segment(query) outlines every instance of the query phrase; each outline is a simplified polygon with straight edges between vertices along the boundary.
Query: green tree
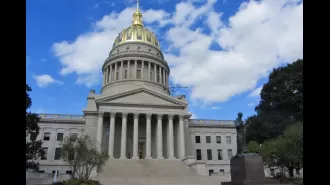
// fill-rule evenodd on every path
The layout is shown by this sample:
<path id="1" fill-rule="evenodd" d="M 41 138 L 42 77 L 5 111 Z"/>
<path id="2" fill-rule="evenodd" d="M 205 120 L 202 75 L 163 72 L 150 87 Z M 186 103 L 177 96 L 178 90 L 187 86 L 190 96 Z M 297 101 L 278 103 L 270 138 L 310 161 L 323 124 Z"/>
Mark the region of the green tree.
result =
<path id="1" fill-rule="evenodd" d="M 29 93 L 32 89 L 26 84 L 26 136 L 27 138 L 30 134 L 30 140 L 26 140 L 26 169 L 34 171 L 38 171 L 39 167 L 38 159 L 42 156 L 46 154 L 45 153 L 42 149 L 42 141 L 36 141 L 36 137 L 38 136 L 39 132 L 39 127 L 38 125 L 39 119 L 38 115 L 30 112 L 28 112 L 28 110 L 31 106 L 32 105 L 32 101 L 29 95 Z"/>
<path id="2" fill-rule="evenodd" d="M 261 145 L 254 141 L 249 142 L 248 147 L 251 152 L 256 152 L 260 154 L 263 158 L 264 163 L 269 167 L 277 167 L 286 170 L 292 178 L 294 170 L 300 170 L 303 166 L 303 125 L 301 122 L 297 122 L 287 127 L 285 131 L 283 136 L 278 136 L 277 138 L 271 139 L 266 141 Z"/>
<path id="3" fill-rule="evenodd" d="M 291 64 L 274 69 L 270 74 L 267 83 L 263 87 L 260 94 L 261 98 L 259 105 L 257 105 L 255 109 L 257 114 L 248 118 L 246 121 L 247 125 L 247 140 L 250 141 L 255 140 L 259 143 L 261 143 L 268 139 L 275 138 L 283 134 L 286 127 L 298 121 L 303 122 L 303 60 L 299 59 Z"/>
<path id="4" fill-rule="evenodd" d="M 74 137 L 66 137 L 62 143 L 61 156 L 62 160 L 69 165 L 72 171 L 71 178 L 77 178 L 81 180 L 88 180 L 92 171 L 98 167 L 100 167 L 105 164 L 109 157 L 107 154 L 103 153 L 98 150 L 98 145 L 96 140 L 87 135 L 84 135 L 78 138 Z"/>

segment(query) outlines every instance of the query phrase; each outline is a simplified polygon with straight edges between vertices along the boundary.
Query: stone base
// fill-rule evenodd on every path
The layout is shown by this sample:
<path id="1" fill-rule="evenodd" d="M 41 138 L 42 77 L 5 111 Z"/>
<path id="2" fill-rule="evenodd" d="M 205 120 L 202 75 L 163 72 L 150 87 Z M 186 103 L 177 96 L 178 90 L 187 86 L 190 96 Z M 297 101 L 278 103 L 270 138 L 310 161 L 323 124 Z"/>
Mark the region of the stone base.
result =
<path id="1" fill-rule="evenodd" d="M 125 156 L 120 156 L 120 159 L 127 159 L 127 157 Z"/>
<path id="2" fill-rule="evenodd" d="M 152 159 L 152 157 L 145 157 L 145 159 Z"/>
<path id="3" fill-rule="evenodd" d="M 176 160 L 176 158 L 174 157 L 169 157 L 168 160 Z"/>
<path id="4" fill-rule="evenodd" d="M 280 182 L 273 180 L 244 180 L 240 181 L 236 181 L 226 182 L 221 182 L 221 185 L 294 185 L 292 184 L 280 184 Z"/>
<path id="5" fill-rule="evenodd" d="M 164 159 L 164 157 L 157 157 L 157 159 Z"/>
<path id="6" fill-rule="evenodd" d="M 266 185 L 270 184 L 274 185 L 278 185 L 281 183 L 280 182 L 273 180 L 266 180 L 264 171 L 264 167 L 262 158 L 259 154 L 249 153 L 243 153 L 245 154 L 240 154 L 235 156 L 231 158 L 230 163 L 231 182 L 222 182 L 221 185 Z M 292 184 L 288 184 L 286 185 L 290 185 Z"/>

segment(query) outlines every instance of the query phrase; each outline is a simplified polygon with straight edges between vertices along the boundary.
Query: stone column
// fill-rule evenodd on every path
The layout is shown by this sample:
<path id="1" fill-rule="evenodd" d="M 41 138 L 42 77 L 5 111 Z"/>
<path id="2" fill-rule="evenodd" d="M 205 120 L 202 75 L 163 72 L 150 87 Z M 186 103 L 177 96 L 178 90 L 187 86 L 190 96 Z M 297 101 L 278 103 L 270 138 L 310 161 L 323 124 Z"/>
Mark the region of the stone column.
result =
<path id="1" fill-rule="evenodd" d="M 131 78 L 130 77 L 130 60 L 128 60 L 128 65 L 127 63 L 128 67 L 128 74 L 127 79 Z"/>
<path id="2" fill-rule="evenodd" d="M 157 159 L 164 159 L 163 154 L 163 149 L 162 142 L 163 144 L 162 131 L 162 116 L 163 116 L 162 114 L 158 114 L 157 117 Z"/>
<path id="3" fill-rule="evenodd" d="M 124 79 L 124 61 L 121 61 L 121 73 L 120 74 L 121 78 L 119 79 Z"/>
<path id="4" fill-rule="evenodd" d="M 157 66 L 154 62 L 154 81 L 157 82 Z"/>
<path id="5" fill-rule="evenodd" d="M 180 139 L 180 156 L 181 158 L 185 157 L 185 141 L 184 128 L 183 115 L 179 115 L 179 123 Z"/>
<path id="6" fill-rule="evenodd" d="M 132 159 L 139 159 L 138 154 L 138 123 L 139 115 L 138 113 L 134 113 L 134 120 L 133 135 L 133 154 Z"/>
<path id="7" fill-rule="evenodd" d="M 134 74 L 136 80 L 137 78 L 137 60 L 135 60 L 135 67 Z"/>
<path id="8" fill-rule="evenodd" d="M 141 79 L 144 79 L 144 61 L 142 59 L 141 63 L 142 61 L 141 66 Z"/>
<path id="9" fill-rule="evenodd" d="M 159 66 L 159 83 L 162 84 L 162 68 L 163 67 Z"/>
<path id="10" fill-rule="evenodd" d="M 114 77 L 114 81 L 118 80 L 117 79 L 117 63 L 119 62 L 117 62 L 113 65 L 115 65 Z"/>
<path id="11" fill-rule="evenodd" d="M 113 64 L 109 65 L 108 70 L 107 83 L 110 83 L 112 80 L 112 65 Z"/>
<path id="12" fill-rule="evenodd" d="M 114 159 L 114 140 L 115 136 L 114 138 L 115 130 L 115 114 L 117 113 L 113 112 L 111 113 L 110 114 L 110 124 L 109 139 L 109 150 L 108 154 L 110 157 L 110 159 Z"/>
<path id="13" fill-rule="evenodd" d="M 100 151 L 101 151 L 102 141 L 103 121 L 103 117 L 104 113 L 103 112 L 99 112 L 98 115 L 99 117 L 98 118 L 97 133 L 97 139 L 99 150 Z"/>
<path id="14" fill-rule="evenodd" d="M 109 80 L 108 81 L 109 73 L 109 67 L 108 65 L 105 69 L 105 83 L 103 84 L 107 85 Z"/>
<path id="15" fill-rule="evenodd" d="M 174 138 L 173 123 L 173 115 L 168 115 L 169 132 L 169 136 L 168 134 L 169 140 L 168 139 L 169 143 L 169 155 L 168 159 L 175 159 L 174 154 Z"/>
<path id="16" fill-rule="evenodd" d="M 167 71 L 163 68 L 162 67 L 163 75 L 163 84 L 165 87 L 166 83 L 165 85 L 166 81 L 165 76 L 166 72 Z"/>
<path id="17" fill-rule="evenodd" d="M 146 155 L 145 159 L 149 159 L 153 158 L 151 156 L 151 114 L 146 114 Z M 150 68 L 150 65 L 149 66 Z"/>
<path id="18" fill-rule="evenodd" d="M 169 73 L 166 73 L 166 85 L 169 86 Z"/>
<path id="19" fill-rule="evenodd" d="M 148 80 L 151 80 L 150 71 L 151 73 L 151 64 L 148 60 L 148 78 L 149 76 Z"/>
<path id="20" fill-rule="evenodd" d="M 122 126 L 121 141 L 121 152 L 120 159 L 127 159 L 126 154 L 126 142 L 127 136 L 126 138 L 127 130 L 127 113 L 122 113 Z"/>

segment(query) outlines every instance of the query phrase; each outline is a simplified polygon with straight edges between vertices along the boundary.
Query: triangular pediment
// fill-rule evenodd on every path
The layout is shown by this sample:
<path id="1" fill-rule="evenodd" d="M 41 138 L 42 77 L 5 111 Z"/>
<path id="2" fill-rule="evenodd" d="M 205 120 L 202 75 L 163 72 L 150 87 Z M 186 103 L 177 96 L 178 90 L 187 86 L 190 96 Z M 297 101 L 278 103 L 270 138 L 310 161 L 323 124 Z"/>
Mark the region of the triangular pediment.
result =
<path id="1" fill-rule="evenodd" d="M 143 105 L 147 105 L 166 106 L 175 106 L 184 107 L 188 104 L 184 102 L 170 96 L 158 93 L 148 89 L 144 88 L 140 88 L 135 90 L 122 93 L 106 97 L 97 100 L 95 101 L 99 103 L 114 104 L 120 104 Z"/>

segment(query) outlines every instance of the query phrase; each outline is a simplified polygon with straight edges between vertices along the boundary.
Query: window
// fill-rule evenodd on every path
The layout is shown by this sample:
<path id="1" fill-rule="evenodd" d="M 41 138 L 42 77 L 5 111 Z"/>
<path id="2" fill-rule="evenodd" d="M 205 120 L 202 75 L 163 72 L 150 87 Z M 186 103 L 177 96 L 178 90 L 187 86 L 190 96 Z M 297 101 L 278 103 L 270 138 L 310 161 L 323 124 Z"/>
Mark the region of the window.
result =
<path id="1" fill-rule="evenodd" d="M 119 72 L 117 70 L 116 75 L 116 80 L 120 79 L 119 78 Z"/>
<path id="2" fill-rule="evenodd" d="M 57 170 L 57 178 L 59 175 L 59 170 Z M 53 169 L 52 174 L 55 174 L 55 170 L 54 171 Z"/>
<path id="3" fill-rule="evenodd" d="M 60 160 L 61 156 L 61 148 L 56 148 L 55 151 L 55 155 L 54 160 Z"/>
<path id="4" fill-rule="evenodd" d="M 214 170 L 213 169 L 209 169 L 209 176 L 212 176 L 214 172 Z"/>
<path id="5" fill-rule="evenodd" d="M 200 136 L 195 136 L 195 139 L 196 143 L 200 143 Z"/>
<path id="6" fill-rule="evenodd" d="M 35 141 L 37 137 L 37 134 L 35 132 L 31 132 L 30 135 L 30 139 L 31 141 Z"/>
<path id="7" fill-rule="evenodd" d="M 66 173 L 67 174 L 72 174 L 72 171 L 71 170 L 67 170 Z"/>
<path id="8" fill-rule="evenodd" d="M 124 77 L 126 80 L 128 77 L 128 70 L 125 70 Z"/>
<path id="9" fill-rule="evenodd" d="M 137 70 L 137 79 L 141 79 L 141 70 Z"/>
<path id="10" fill-rule="evenodd" d="M 38 173 L 45 173 L 45 171 L 43 170 L 39 170 Z"/>
<path id="11" fill-rule="evenodd" d="M 63 139 L 63 133 L 57 133 L 57 141 L 62 141 Z"/>
<path id="12" fill-rule="evenodd" d="M 227 144 L 231 144 L 231 136 L 226 136 L 226 140 Z"/>
<path id="13" fill-rule="evenodd" d="M 231 159 L 233 155 L 232 153 L 232 149 L 228 149 L 228 159 Z"/>
<path id="14" fill-rule="evenodd" d="M 298 169 L 296 169 L 296 175 L 300 175 L 300 170 Z"/>
<path id="15" fill-rule="evenodd" d="M 49 148 L 46 147 L 42 148 L 45 153 L 45 154 L 41 156 L 41 160 L 47 160 L 47 157 L 48 149 Z"/>
<path id="16" fill-rule="evenodd" d="M 196 156 L 197 160 L 202 160 L 201 151 L 201 149 L 196 149 Z"/>
<path id="17" fill-rule="evenodd" d="M 153 72 L 151 70 L 150 75 L 150 79 L 152 82 L 153 78 Z"/>
<path id="18" fill-rule="evenodd" d="M 270 169 L 270 175 L 273 176 L 275 175 L 275 170 L 274 169 Z"/>
<path id="19" fill-rule="evenodd" d="M 206 143 L 211 143 L 211 136 L 206 136 Z"/>
<path id="20" fill-rule="evenodd" d="M 220 169 L 220 175 L 225 175 L 225 173 L 224 169 Z"/>
<path id="21" fill-rule="evenodd" d="M 160 76 L 158 72 L 157 74 L 157 81 L 159 84 L 160 80 Z"/>
<path id="22" fill-rule="evenodd" d="M 212 160 L 212 150 L 211 149 L 207 149 L 207 158 L 208 160 Z"/>
<path id="23" fill-rule="evenodd" d="M 218 155 L 218 160 L 223 160 L 222 153 L 222 149 L 218 149 L 217 151 Z"/>
<path id="24" fill-rule="evenodd" d="M 44 139 L 42 140 L 46 141 L 49 141 L 50 139 L 50 132 L 45 132 L 44 135 Z"/>
<path id="25" fill-rule="evenodd" d="M 221 136 L 216 136 L 216 141 L 217 143 L 221 143 Z"/>

